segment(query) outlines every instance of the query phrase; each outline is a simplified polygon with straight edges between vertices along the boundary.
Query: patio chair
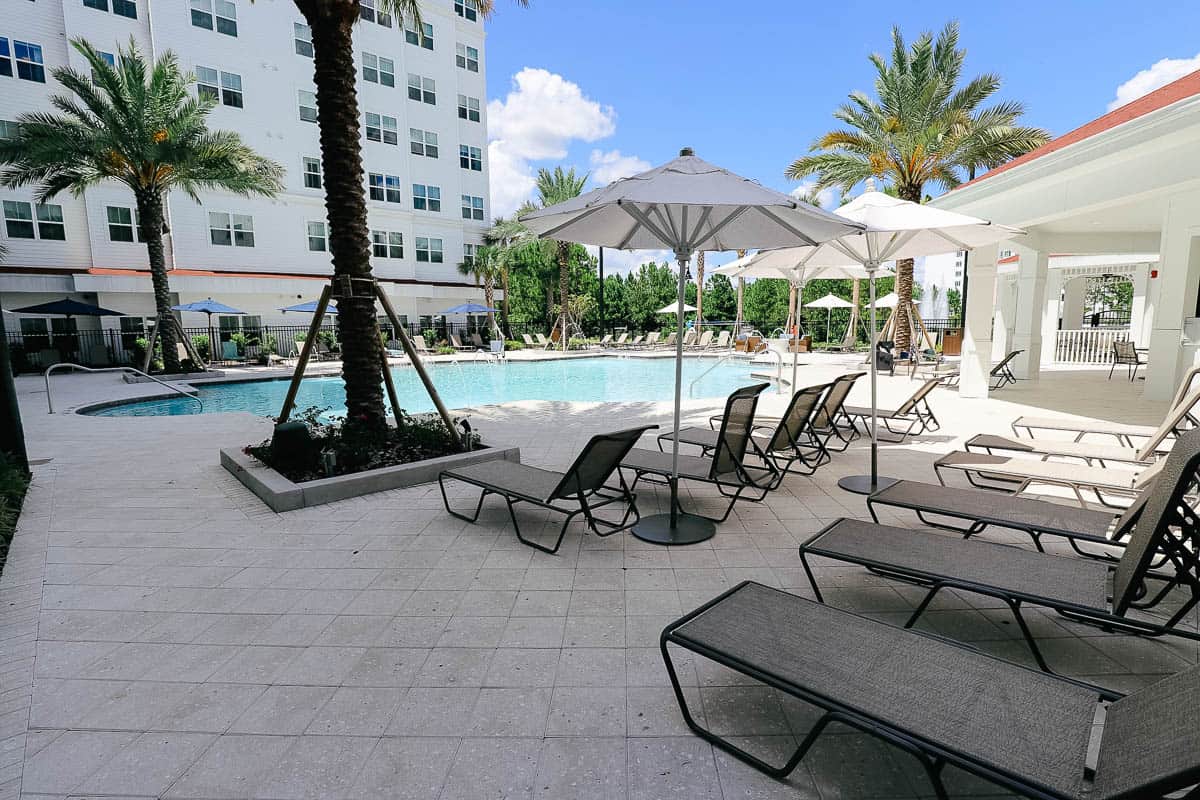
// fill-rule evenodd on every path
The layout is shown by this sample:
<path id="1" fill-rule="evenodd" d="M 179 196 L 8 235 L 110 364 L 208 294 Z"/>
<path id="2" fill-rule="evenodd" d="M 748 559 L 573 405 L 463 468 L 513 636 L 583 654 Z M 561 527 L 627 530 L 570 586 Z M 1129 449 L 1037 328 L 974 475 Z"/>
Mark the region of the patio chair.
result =
<path id="1" fill-rule="evenodd" d="M 941 378 L 929 378 L 907 400 L 895 409 L 877 409 L 876 416 L 889 433 L 899 438 L 892 441 L 903 441 L 907 436 L 915 434 L 919 435 L 929 431 L 938 431 L 941 426 L 928 401 L 928 396 L 941 382 Z M 871 417 L 870 407 L 844 406 L 844 413 L 849 419 L 862 423 L 864 430 L 868 430 Z M 893 429 L 892 423 L 905 426 L 900 429 Z"/>
<path id="2" fill-rule="evenodd" d="M 689 328 L 684 332 L 683 348 L 687 349 L 693 346 L 696 338 L 696 333 L 694 328 Z"/>
<path id="3" fill-rule="evenodd" d="M 227 340 L 221 342 L 221 359 L 225 361 L 236 361 L 240 360 L 236 343 L 232 341 Z M 310 356 L 315 353 L 310 352 Z M 317 360 L 319 360 L 319 353 L 318 356 Z"/>
<path id="4" fill-rule="evenodd" d="M 589 530 L 602 537 L 628 529 L 641 519 L 636 507 L 636 497 L 618 470 L 619 463 L 646 431 L 656 429 L 656 424 L 593 436 L 565 471 L 560 472 L 502 460 L 494 460 L 440 472 L 438 480 L 445 508 L 452 516 L 473 523 L 477 521 L 485 498 L 492 493 L 505 499 L 517 538 L 524 544 L 550 554 L 558 552 L 570 522 L 582 514 Z M 521 533 L 514 506 L 521 502 L 566 515 L 552 547 L 527 538 Z M 445 486 L 447 478 L 480 487 L 481 493 L 473 514 L 469 516 L 451 509 Z M 615 522 L 598 517 L 595 511 L 615 503 L 625 503 L 626 509 L 621 519 Z M 606 485 L 615 472 L 619 483 L 615 488 Z"/>
<path id="5" fill-rule="evenodd" d="M 717 437 L 718 441 L 711 457 L 679 454 L 678 459 L 679 479 L 714 484 L 722 497 L 730 499 L 721 517 L 700 516 L 715 522 L 725 522 L 737 501 L 744 498 L 759 503 L 778 483 L 778 470 L 770 459 L 763 459 L 763 468 L 746 463 L 747 450 L 751 447 L 754 414 L 760 395 L 770 384 L 764 383 L 737 389 L 727 398 L 724 419 Z M 631 470 L 634 474 L 631 489 L 646 475 L 655 475 L 658 483 L 670 483 L 673 473 L 673 454 L 650 449 L 634 448 L 621 460 L 621 470 Z"/>
<path id="6" fill-rule="evenodd" d="M 712 349 L 723 350 L 731 348 L 731 332 L 728 330 L 721 330 L 718 334 L 711 346 Z"/>
<path id="7" fill-rule="evenodd" d="M 470 345 L 464 345 L 459 337 L 454 334 L 449 334 L 449 341 L 452 348 L 458 351 L 469 351 L 474 349 L 474 347 Z"/>
<path id="8" fill-rule="evenodd" d="M 659 645 L 683 719 L 697 736 L 772 777 L 786 778 L 834 723 L 867 734 L 918 759 L 933 787 L 922 794 L 946 799 L 945 767 L 952 766 L 1025 796 L 1058 800 L 1109 800 L 1156 797 L 1195 785 L 1200 778 L 1200 736 L 1192 712 L 1200 703 L 1200 666 L 1191 668 L 1128 695 L 1045 674 L 965 648 L 929 634 L 901 629 L 747 580 L 664 628 Z M 821 713 L 789 758 L 778 766 L 748 751 L 745 737 L 734 741 L 701 725 L 692 714 L 671 651 L 677 647 L 711 661 L 819 709 Z M 851 776 L 859 766 L 847 752 L 842 765 Z M 1103 727 L 1095 722 L 1103 707 Z"/>
<path id="9" fill-rule="evenodd" d="M 1067 419 L 1021 416 L 1011 424 L 1014 435 L 1019 436 L 1023 429 L 1029 438 L 1036 438 L 1034 431 L 1045 431 L 1076 434 L 1074 441 L 1079 442 L 1090 436 L 1112 436 L 1121 445 L 1132 448 L 1134 439 L 1153 437 L 1158 432 L 1153 427 L 1100 421 L 1083 421 Z M 1197 404 L 1200 404 L 1200 388 L 1193 387 L 1200 375 L 1200 365 L 1190 369 L 1183 378 L 1171 402 L 1169 414 L 1182 413 L 1171 435 L 1176 436 L 1194 427 L 1200 426 L 1200 418 L 1196 413 Z"/>
<path id="10" fill-rule="evenodd" d="M 670 331 L 667 335 L 661 342 L 658 349 L 675 349 L 677 338 L 677 331 Z"/>
<path id="11" fill-rule="evenodd" d="M 1145 364 L 1133 342 L 1126 340 L 1112 341 L 1112 355 L 1113 359 L 1108 378 L 1110 381 L 1117 366 L 1127 366 L 1128 380 L 1132 383 L 1136 377 L 1137 369 Z"/>
<path id="12" fill-rule="evenodd" d="M 629 332 L 623 332 L 611 343 L 614 348 L 622 348 L 628 345 L 627 344 L 629 339 Z"/>
<path id="13" fill-rule="evenodd" d="M 1200 478 L 1200 431 L 1184 436 L 1165 461 L 1160 477 L 1149 486 L 1146 501 L 1127 510 L 1122 518 L 1137 516 L 1129 541 L 1116 564 L 1031 551 L 972 538 L 954 539 L 928 531 L 912 530 L 849 519 L 839 519 L 800 546 L 801 561 L 818 600 L 823 599 L 809 563 L 810 556 L 861 565 L 881 575 L 919 584 L 928 591 L 904 626 L 915 624 L 938 593 L 947 588 L 996 598 L 1008 606 L 1039 668 L 1051 671 L 1021 613 L 1022 604 L 1043 607 L 1075 620 L 1126 633 L 1150 636 L 1173 635 L 1200 642 L 1200 633 L 1178 625 L 1200 601 L 1200 519 L 1185 500 Z M 1131 611 L 1155 608 L 1176 588 L 1187 588 L 1189 597 L 1166 619 L 1129 616 Z M 1153 561 L 1164 556 L 1174 571 L 1169 575 L 1151 571 Z"/>
<path id="14" fill-rule="evenodd" d="M 398 340 L 392 339 L 385 342 L 385 353 L 388 358 L 405 358 L 407 354 L 405 352 L 401 344 Z"/>
<path id="15" fill-rule="evenodd" d="M 412 337 L 412 341 L 414 348 L 418 354 L 425 355 L 436 355 L 435 351 L 429 347 L 423 335 L 418 334 Z"/>
<path id="16" fill-rule="evenodd" d="M 853 420 L 845 412 L 844 404 L 849 393 L 858 379 L 867 374 L 863 372 L 844 374 L 833 381 L 813 420 L 814 429 L 823 439 L 828 451 L 844 452 L 850 443 L 861 436 Z M 778 423 L 779 417 L 758 417 L 757 424 L 763 427 Z M 709 419 L 709 428 L 715 430 L 722 419 L 722 415 L 712 415 Z M 830 446 L 829 440 L 836 438 L 841 442 L 841 446 Z"/>
<path id="17" fill-rule="evenodd" d="M 522 336 L 525 346 L 529 348 L 533 348 L 538 346 L 534 340 L 528 333 L 524 333 Z"/>
<path id="18" fill-rule="evenodd" d="M 625 345 L 629 349 L 642 349 L 642 343 L 645 337 L 641 334 L 638 334 Z"/>
<path id="19" fill-rule="evenodd" d="M 990 388 L 993 391 L 1002 388 L 1007 385 L 1017 383 L 1017 378 L 1009 366 L 1013 359 L 1025 351 L 1023 350 L 1015 350 L 1009 352 L 1000 362 L 991 369 L 989 376 L 992 382 Z"/>
<path id="20" fill-rule="evenodd" d="M 613 339 L 613 334 L 605 334 L 600 340 L 597 344 L 599 348 L 605 349 L 609 347 L 612 343 Z"/>
<path id="21" fill-rule="evenodd" d="M 713 331 L 709 330 L 706 330 L 701 333 L 699 337 L 692 346 L 693 349 L 698 350 L 704 350 L 709 348 L 714 336 Z M 689 346 L 685 342 L 685 347 Z"/>
<path id="22" fill-rule="evenodd" d="M 823 402 L 832 384 L 803 387 L 794 393 L 783 416 L 770 425 L 758 422 L 754 425 L 751 443 L 754 453 L 762 458 L 771 460 L 778 472 L 776 484 L 770 488 L 776 488 L 786 474 L 812 475 L 819 468 L 831 460 L 824 436 L 815 428 L 815 421 L 823 409 Z M 679 443 L 700 447 L 704 456 L 711 456 L 720 442 L 718 430 L 687 426 L 679 431 Z M 665 451 L 664 445 L 672 441 L 673 433 L 664 433 L 657 437 L 659 449 Z M 798 462 L 802 465 L 800 469 L 791 469 Z"/>
<path id="23" fill-rule="evenodd" d="M 484 343 L 480 334 L 476 331 L 468 334 L 469 341 L 472 347 L 478 349 L 486 349 L 485 343 Z"/>

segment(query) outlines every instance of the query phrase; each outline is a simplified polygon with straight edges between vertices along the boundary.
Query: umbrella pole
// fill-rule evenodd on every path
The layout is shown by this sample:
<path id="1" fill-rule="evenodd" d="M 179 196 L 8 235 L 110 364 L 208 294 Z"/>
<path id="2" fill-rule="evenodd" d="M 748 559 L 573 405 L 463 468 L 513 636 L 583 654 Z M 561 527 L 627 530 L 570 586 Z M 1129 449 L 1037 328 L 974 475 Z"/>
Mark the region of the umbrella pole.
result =
<path id="1" fill-rule="evenodd" d="M 676 313 L 677 327 L 675 363 L 675 373 L 671 476 L 669 480 L 670 494 L 670 513 L 643 517 L 632 529 L 633 535 L 642 540 L 661 544 L 676 545 L 697 543 L 708 539 L 715 535 L 715 524 L 710 520 L 696 515 L 681 513 L 679 508 L 678 493 L 679 472 L 678 467 L 681 414 L 683 349 L 683 342 L 684 306 L 688 264 L 691 254 L 676 252 L 679 274 Z"/>

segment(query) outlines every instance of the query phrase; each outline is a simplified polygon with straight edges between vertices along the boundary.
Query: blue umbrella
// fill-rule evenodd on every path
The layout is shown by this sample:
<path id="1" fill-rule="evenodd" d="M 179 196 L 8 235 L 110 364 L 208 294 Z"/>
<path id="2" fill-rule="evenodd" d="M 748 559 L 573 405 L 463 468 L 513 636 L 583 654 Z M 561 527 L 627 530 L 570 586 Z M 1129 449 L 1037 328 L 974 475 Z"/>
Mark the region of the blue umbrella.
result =
<path id="1" fill-rule="evenodd" d="M 437 313 L 441 315 L 469 314 L 492 313 L 498 313 L 497 309 L 487 307 L 487 306 L 475 303 L 465 303 Z"/>
<path id="2" fill-rule="evenodd" d="M 291 312 L 315 313 L 317 310 L 318 301 L 309 301 L 299 304 L 279 309 L 283 313 Z M 326 314 L 338 314 L 335 303 L 331 302 L 327 305 Z"/>
<path id="3" fill-rule="evenodd" d="M 12 309 L 12 313 L 47 315 L 59 315 L 68 317 L 81 316 L 124 316 L 124 313 L 107 309 L 67 298 L 16 309 Z"/>
<path id="4" fill-rule="evenodd" d="M 172 306 L 172 310 L 202 313 L 207 315 L 210 348 L 210 360 L 215 356 L 217 343 L 215 339 L 211 321 L 211 317 L 213 313 L 229 315 L 245 315 L 245 312 L 216 301 L 210 297 L 201 301 Z"/>

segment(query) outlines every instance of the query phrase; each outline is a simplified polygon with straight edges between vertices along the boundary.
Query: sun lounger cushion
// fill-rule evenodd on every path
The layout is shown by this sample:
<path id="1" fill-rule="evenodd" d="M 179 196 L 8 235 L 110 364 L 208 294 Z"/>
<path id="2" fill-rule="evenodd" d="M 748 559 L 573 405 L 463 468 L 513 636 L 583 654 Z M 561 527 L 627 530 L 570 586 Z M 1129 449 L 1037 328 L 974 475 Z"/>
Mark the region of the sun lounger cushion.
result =
<path id="1" fill-rule="evenodd" d="M 951 468 L 973 472 L 998 475 L 1019 479 L 1025 477 L 1082 486 L 1091 486 L 1128 491 L 1139 488 L 1141 473 L 1129 469 L 1085 466 L 1077 464 L 1046 462 L 1029 458 L 996 456 L 982 453 L 955 451 L 939 458 L 934 465 L 934 469 Z"/>
<path id="2" fill-rule="evenodd" d="M 626 468 L 662 474 L 669 474 L 672 467 L 672 453 L 635 447 L 621 461 L 621 466 Z M 680 453 L 678 457 L 678 468 L 680 477 L 701 480 L 709 480 L 712 462 L 710 458 Z"/>
<path id="3" fill-rule="evenodd" d="M 1048 440 L 1021 439 L 989 434 L 979 434 L 966 441 L 967 449 L 997 450 L 1066 457 L 1123 462 L 1135 462 L 1140 460 L 1138 450 L 1124 447 L 1083 442 L 1063 442 Z"/>
<path id="4" fill-rule="evenodd" d="M 1083 432 L 1101 435 L 1147 437 L 1155 434 L 1155 428 L 1148 426 L 1056 418 L 1047 418 L 1023 416 L 1013 422 L 1013 427 L 1076 433 Z"/>
<path id="5" fill-rule="evenodd" d="M 876 621 L 754 583 L 746 583 L 706 611 L 675 629 L 671 636 L 710 651 L 731 656 L 781 682 L 928 743 L 945 746 L 975 762 L 1021 776 L 1073 797 L 1082 795 L 1086 785 L 1084 768 L 1097 699 L 1095 692 L 932 637 Z"/>
<path id="6" fill-rule="evenodd" d="M 447 476 L 479 483 L 498 488 L 510 493 L 535 499 L 542 502 L 548 502 L 551 498 L 552 494 L 563 478 L 563 474 L 523 464 L 500 460 L 494 460 L 445 471 Z"/>

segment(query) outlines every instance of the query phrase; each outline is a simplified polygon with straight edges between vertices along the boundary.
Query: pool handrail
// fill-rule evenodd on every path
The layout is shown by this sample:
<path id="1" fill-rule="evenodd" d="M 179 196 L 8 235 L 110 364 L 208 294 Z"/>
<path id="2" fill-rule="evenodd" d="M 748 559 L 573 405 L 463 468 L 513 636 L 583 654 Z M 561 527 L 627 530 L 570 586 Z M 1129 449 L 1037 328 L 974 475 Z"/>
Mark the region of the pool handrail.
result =
<path id="1" fill-rule="evenodd" d="M 71 362 L 60 362 L 52 365 L 46 369 L 44 376 L 47 397 L 48 413 L 55 413 L 52 401 L 50 378 L 52 372 L 60 368 L 66 368 L 93 373 L 116 372 L 131 372 L 153 381 L 198 403 L 203 412 L 203 403 L 200 398 L 178 387 L 135 368 L 127 366 L 123 366 L 104 368 L 95 368 L 87 367 Z"/>

